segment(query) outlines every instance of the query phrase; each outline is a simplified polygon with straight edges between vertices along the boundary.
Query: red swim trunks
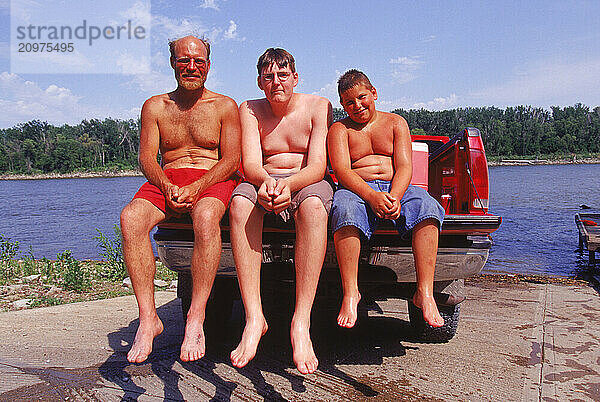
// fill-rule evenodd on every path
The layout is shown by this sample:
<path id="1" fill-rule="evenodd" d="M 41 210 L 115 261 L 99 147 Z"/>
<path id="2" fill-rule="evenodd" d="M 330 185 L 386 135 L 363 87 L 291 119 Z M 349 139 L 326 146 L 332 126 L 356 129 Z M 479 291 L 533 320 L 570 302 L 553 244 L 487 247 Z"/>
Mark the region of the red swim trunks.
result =
<path id="1" fill-rule="evenodd" d="M 237 175 L 233 175 L 230 179 L 215 184 L 207 189 L 200 195 L 198 199 L 209 197 L 217 198 L 227 207 L 232 192 L 240 181 Z M 169 168 L 164 170 L 166 175 L 172 183 L 180 187 L 190 184 L 199 179 L 208 171 L 208 170 L 191 168 Z M 158 187 L 146 181 L 134 196 L 133 199 L 139 198 L 147 200 L 168 215 L 179 215 L 171 210 L 167 210 L 165 197 Z"/>

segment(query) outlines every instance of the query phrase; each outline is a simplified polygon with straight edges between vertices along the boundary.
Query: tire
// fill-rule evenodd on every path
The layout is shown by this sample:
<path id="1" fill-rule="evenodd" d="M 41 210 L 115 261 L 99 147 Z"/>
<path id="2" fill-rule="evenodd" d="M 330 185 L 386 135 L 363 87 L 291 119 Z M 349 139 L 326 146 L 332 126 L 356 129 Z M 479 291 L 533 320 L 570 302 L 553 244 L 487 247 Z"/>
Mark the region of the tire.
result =
<path id="1" fill-rule="evenodd" d="M 408 304 L 408 308 L 411 328 L 416 339 L 419 341 L 427 343 L 444 343 L 453 338 L 456 333 L 458 325 L 460 310 L 460 304 L 453 306 L 438 305 L 438 309 L 444 321 L 444 326 L 437 328 L 432 327 L 424 321 L 421 309 L 417 308 L 409 299 Z"/>

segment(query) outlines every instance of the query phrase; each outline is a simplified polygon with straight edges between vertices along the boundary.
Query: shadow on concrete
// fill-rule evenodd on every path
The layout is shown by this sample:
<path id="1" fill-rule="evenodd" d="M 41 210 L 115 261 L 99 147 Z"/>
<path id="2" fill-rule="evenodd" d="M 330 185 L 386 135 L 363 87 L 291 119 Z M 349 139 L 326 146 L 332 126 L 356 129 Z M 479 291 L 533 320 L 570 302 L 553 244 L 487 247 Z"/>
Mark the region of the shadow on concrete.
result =
<path id="1" fill-rule="evenodd" d="M 341 370 L 337 365 L 380 365 L 385 357 L 405 356 L 407 347 L 402 345 L 402 341 L 411 339 L 409 324 L 403 320 L 386 317 L 361 317 L 355 329 L 340 329 L 335 323 L 336 312 L 326 306 L 315 306 L 311 331 L 314 348 L 320 362 L 317 376 L 304 376 L 296 372 L 293 362 L 289 331 L 293 307 L 290 303 L 283 302 L 265 311 L 270 327 L 260 343 L 257 355 L 245 368 L 235 370 L 251 382 L 254 389 L 240 392 L 260 395 L 267 400 L 281 400 L 285 399 L 265 377 L 263 373 L 270 373 L 287 381 L 295 392 L 301 393 L 306 391 L 305 381 L 331 386 L 341 383 L 353 389 L 358 397 L 375 397 L 379 393 L 366 383 Z M 136 400 L 143 394 L 171 400 L 183 400 L 182 386 L 204 395 L 207 400 L 230 400 L 234 390 L 240 385 L 236 382 L 224 379 L 214 371 L 219 363 L 231 366 L 229 355 L 240 340 L 243 327 L 243 309 L 239 300 L 234 305 L 233 314 L 224 330 L 207 328 L 207 355 L 199 361 L 186 363 L 179 360 L 179 352 L 184 330 L 179 299 L 158 307 L 158 313 L 165 326 L 164 332 L 155 339 L 153 352 L 147 361 L 141 364 L 131 364 L 126 359 L 126 355 L 133 341 L 138 325 L 137 319 L 125 327 L 108 335 L 110 345 L 114 353 L 97 369 L 107 387 L 118 386 L 124 393 L 123 400 Z M 141 377 L 156 377 L 162 381 L 162 395 L 155 395 L 157 387 L 149 391 L 132 379 Z M 193 385 L 196 376 L 213 385 L 215 389 L 209 392 Z M 188 372 L 181 372 L 172 368 L 177 361 Z"/>

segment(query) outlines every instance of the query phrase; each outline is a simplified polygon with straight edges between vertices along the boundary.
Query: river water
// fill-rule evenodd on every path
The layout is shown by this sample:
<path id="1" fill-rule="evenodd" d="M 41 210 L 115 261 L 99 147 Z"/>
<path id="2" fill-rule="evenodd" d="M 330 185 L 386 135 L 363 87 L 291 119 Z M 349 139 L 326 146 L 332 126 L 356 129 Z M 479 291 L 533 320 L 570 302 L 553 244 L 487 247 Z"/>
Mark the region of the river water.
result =
<path id="1" fill-rule="evenodd" d="M 587 257 L 577 251 L 578 240 L 574 217 L 582 203 L 600 211 L 600 164 L 586 165 L 502 166 L 490 167 L 490 212 L 504 217 L 499 230 L 492 235 L 494 243 L 484 271 L 568 276 L 575 274 L 586 267 Z M 30 245 L 35 256 L 54 259 L 59 252 L 69 249 L 77 259 L 98 259 L 100 250 L 94 238 L 97 234 L 96 228 L 108 235 L 113 235 L 113 225 L 118 224 L 120 211 L 145 180 L 141 177 L 29 180 L 0 181 L 0 208 L 3 217 L 0 221 L 0 234 L 20 242 L 21 252 L 27 252 Z"/>

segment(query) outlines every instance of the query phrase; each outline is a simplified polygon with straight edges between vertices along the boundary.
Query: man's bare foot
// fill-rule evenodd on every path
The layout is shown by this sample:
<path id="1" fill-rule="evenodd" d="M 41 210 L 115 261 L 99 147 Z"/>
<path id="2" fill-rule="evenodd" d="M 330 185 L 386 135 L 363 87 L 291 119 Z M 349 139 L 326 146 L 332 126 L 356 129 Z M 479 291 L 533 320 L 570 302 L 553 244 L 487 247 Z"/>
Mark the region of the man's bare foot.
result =
<path id="1" fill-rule="evenodd" d="M 296 325 L 293 319 L 290 332 L 293 351 L 293 360 L 300 373 L 305 374 L 313 373 L 318 368 L 318 360 L 314 352 L 309 330 L 309 326 Z"/>
<path id="2" fill-rule="evenodd" d="M 440 327 L 444 325 L 444 320 L 441 316 L 439 312 L 435 301 L 432 295 L 424 295 L 417 290 L 413 297 L 413 302 L 416 306 L 422 310 L 424 320 L 432 327 Z"/>
<path id="3" fill-rule="evenodd" d="M 267 332 L 268 328 L 267 323 L 264 316 L 256 319 L 247 320 L 242 336 L 242 338 L 237 348 L 231 352 L 230 357 L 233 366 L 240 368 L 245 366 L 249 361 L 253 359 L 256 353 L 259 342 L 262 336 Z"/>
<path id="4" fill-rule="evenodd" d="M 357 318 L 358 314 L 357 307 L 361 297 L 360 293 L 357 292 L 356 295 L 348 295 L 344 294 L 339 314 L 337 318 L 337 322 L 340 327 L 351 328 L 355 325 Z"/>
<path id="5" fill-rule="evenodd" d="M 153 339 L 161 333 L 164 329 L 163 324 L 159 317 L 155 315 L 154 317 L 145 319 L 140 318 L 140 323 L 132 346 L 127 355 L 127 360 L 132 363 L 140 363 L 146 360 L 149 355 L 152 351 Z"/>
<path id="6" fill-rule="evenodd" d="M 197 318 L 190 318 L 189 315 L 186 323 L 184 339 L 181 348 L 180 359 L 185 362 L 198 360 L 205 355 L 205 337 L 203 329 L 203 321 Z"/>

